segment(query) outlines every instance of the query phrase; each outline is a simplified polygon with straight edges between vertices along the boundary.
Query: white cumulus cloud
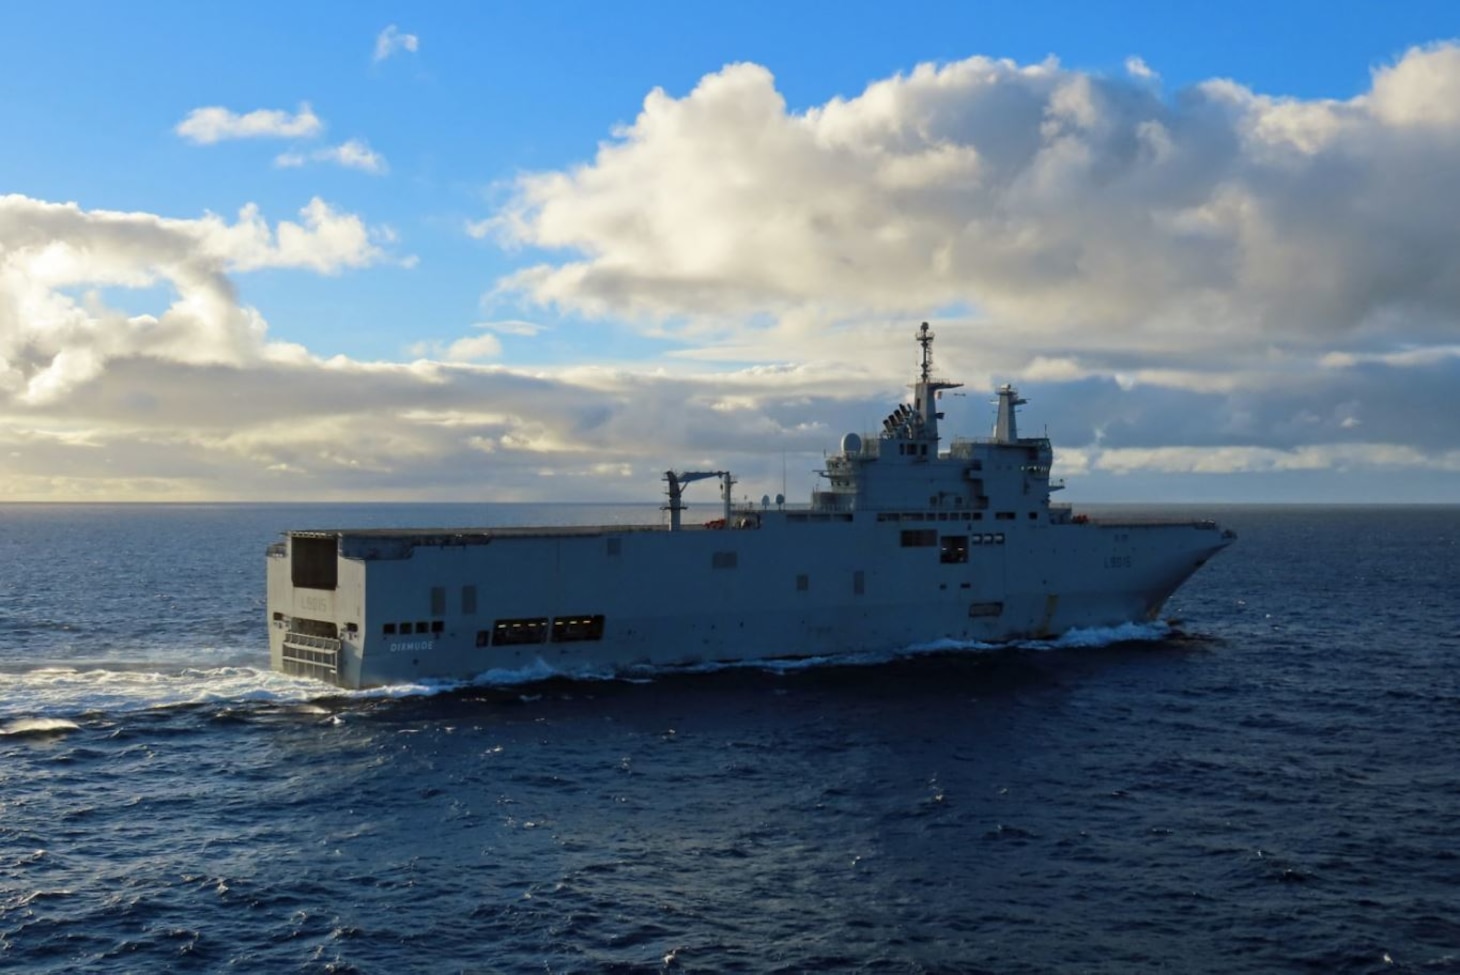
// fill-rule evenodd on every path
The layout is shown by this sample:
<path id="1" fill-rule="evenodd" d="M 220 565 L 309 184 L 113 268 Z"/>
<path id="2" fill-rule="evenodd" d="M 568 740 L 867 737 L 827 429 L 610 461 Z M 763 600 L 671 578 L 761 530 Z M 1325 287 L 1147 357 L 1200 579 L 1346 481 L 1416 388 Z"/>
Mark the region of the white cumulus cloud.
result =
<path id="1" fill-rule="evenodd" d="M 1154 80 L 1160 77 L 1141 57 L 1131 56 L 1126 58 L 1124 65 L 1127 72 L 1131 77 L 1146 80 Z"/>
<path id="2" fill-rule="evenodd" d="M 419 39 L 417 35 L 400 32 L 396 24 L 391 24 L 381 31 L 376 40 L 373 56 L 373 60 L 377 63 L 384 61 L 399 51 L 417 52 L 419 48 Z"/>
<path id="3" fill-rule="evenodd" d="M 306 152 L 294 151 L 283 153 L 275 158 L 275 165 L 284 168 L 300 167 L 309 162 L 319 162 L 330 163 L 379 175 L 388 172 L 388 165 L 384 157 L 375 151 L 363 139 L 351 139 L 339 145 L 324 147 Z"/>
<path id="4" fill-rule="evenodd" d="M 1460 160 L 1460 48 L 1448 44 L 1414 49 L 1374 73 L 1371 90 L 1346 101 L 1276 98 L 1221 80 L 1166 94 L 1135 60 L 1129 77 L 1104 77 L 1067 69 L 1054 60 L 1028 65 L 977 57 L 876 81 L 856 96 L 790 112 L 769 71 L 755 64 L 734 64 L 706 77 L 682 98 L 653 90 L 639 113 L 582 165 L 522 176 L 508 205 L 468 231 L 558 253 L 503 280 L 501 290 L 577 313 L 634 320 L 649 330 L 759 321 L 763 331 L 796 316 L 836 320 L 914 316 L 945 308 L 969 308 L 969 317 L 1033 341 L 1112 354 L 1226 357 L 1236 348 L 1305 348 L 1375 340 L 1423 344 L 1453 335 L 1460 308 L 1460 199 L 1452 182 Z"/>
<path id="5" fill-rule="evenodd" d="M 266 326 L 257 311 L 239 303 L 228 273 L 270 268 L 299 268 L 326 274 L 383 261 L 387 254 L 373 241 L 378 235 L 353 214 L 340 213 L 318 198 L 301 210 L 301 222 L 279 221 L 271 227 L 251 204 L 231 223 L 211 214 L 195 219 L 173 219 L 146 213 L 104 211 L 10 195 L 0 198 L 0 389 L 30 405 L 53 402 L 103 373 L 112 360 L 143 356 L 181 363 L 243 365 L 271 357 L 298 358 L 297 348 L 265 342 Z M 126 315 L 105 306 L 90 289 L 105 287 L 141 288 L 164 284 L 173 292 L 172 302 L 156 314 Z"/>
<path id="6" fill-rule="evenodd" d="M 296 138 L 313 137 L 323 131 L 323 123 L 306 102 L 301 104 L 294 114 L 282 110 L 260 109 L 239 115 L 219 105 L 193 109 L 175 128 L 176 135 L 192 143 L 206 145 L 228 140 L 251 138 Z"/>

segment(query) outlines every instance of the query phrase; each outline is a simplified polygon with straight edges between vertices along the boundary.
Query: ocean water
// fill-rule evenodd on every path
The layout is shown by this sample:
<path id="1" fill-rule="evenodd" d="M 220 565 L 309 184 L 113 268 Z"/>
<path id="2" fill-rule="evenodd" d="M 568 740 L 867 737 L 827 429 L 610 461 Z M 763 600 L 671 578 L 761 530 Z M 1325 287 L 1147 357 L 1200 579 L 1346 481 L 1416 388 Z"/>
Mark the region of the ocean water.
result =
<path id="1" fill-rule="evenodd" d="M 1460 508 L 1204 508 L 1242 536 L 1167 604 L 1176 625 L 1131 627 L 1016 648 L 924 646 L 902 654 L 587 680 L 524 672 L 468 686 L 428 685 L 349 693 L 267 672 L 262 550 L 285 527 L 643 520 L 644 507 L 386 506 L 0 506 L 0 970 L 23 972 L 1384 972 L 1460 972 Z"/>

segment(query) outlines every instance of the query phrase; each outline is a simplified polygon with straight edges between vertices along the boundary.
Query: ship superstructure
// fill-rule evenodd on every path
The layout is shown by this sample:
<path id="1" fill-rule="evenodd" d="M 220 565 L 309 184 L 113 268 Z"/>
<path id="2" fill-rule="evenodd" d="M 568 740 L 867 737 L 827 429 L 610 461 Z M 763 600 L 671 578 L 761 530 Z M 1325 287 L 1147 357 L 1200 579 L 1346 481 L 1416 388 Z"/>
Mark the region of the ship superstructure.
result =
<path id="1" fill-rule="evenodd" d="M 873 434 L 847 434 L 825 465 L 826 488 L 814 490 L 809 505 L 735 503 L 729 471 L 667 471 L 667 524 L 634 526 L 433 529 L 331 529 L 291 531 L 268 551 L 268 603 L 272 667 L 352 688 L 429 678 L 468 679 L 492 669 L 522 669 L 542 662 L 557 671 L 608 670 L 895 649 L 941 640 L 996 642 L 1055 636 L 1069 629 L 1155 619 L 1175 589 L 1235 536 L 1209 521 L 1091 520 L 1050 501 L 1052 449 L 1047 437 L 1020 437 L 1017 427 L 1018 392 L 1009 384 L 997 389 L 997 417 L 990 437 L 940 443 L 938 393 L 962 385 L 933 377 L 932 332 L 925 322 L 917 334 L 922 362 L 911 404 L 899 405 Z M 685 522 L 685 486 L 706 478 L 720 481 L 720 515 L 705 524 Z"/>

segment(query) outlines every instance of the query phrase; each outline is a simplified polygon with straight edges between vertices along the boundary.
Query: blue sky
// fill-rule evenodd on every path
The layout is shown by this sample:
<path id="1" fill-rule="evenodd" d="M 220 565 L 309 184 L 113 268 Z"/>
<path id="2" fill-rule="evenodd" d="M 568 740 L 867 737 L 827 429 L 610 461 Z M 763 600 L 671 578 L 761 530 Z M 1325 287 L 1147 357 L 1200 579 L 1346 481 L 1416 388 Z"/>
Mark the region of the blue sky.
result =
<path id="1" fill-rule="evenodd" d="M 935 321 L 941 365 L 977 389 L 1014 380 L 1031 400 L 1024 419 L 1054 436 L 1074 500 L 1457 500 L 1460 425 L 1448 415 L 1459 358 L 1452 272 L 1460 269 L 1459 116 L 1447 107 L 1460 92 L 1457 15 L 1450 4 L 904 4 L 509 4 L 52 4 L 8 9 L 0 89 L 0 439 L 0 499 L 653 499 L 665 467 L 728 462 L 757 496 L 789 455 L 806 471 L 850 429 L 872 428 L 910 375 L 916 322 Z M 954 428 L 985 433 L 987 397 L 973 394 L 949 407 Z"/>

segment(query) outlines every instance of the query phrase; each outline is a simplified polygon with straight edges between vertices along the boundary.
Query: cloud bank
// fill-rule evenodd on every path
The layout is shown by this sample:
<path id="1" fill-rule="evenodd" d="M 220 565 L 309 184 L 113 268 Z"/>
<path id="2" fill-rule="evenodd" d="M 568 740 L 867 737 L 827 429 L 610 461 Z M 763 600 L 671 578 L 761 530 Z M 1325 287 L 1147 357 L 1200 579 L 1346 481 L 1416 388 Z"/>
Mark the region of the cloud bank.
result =
<path id="1" fill-rule="evenodd" d="M 506 278 L 498 287 L 549 309 L 634 323 L 647 334 L 679 337 L 694 357 L 773 362 L 777 355 L 845 363 L 903 355 L 876 335 L 891 321 L 937 319 L 944 358 L 977 365 L 980 386 L 1005 379 L 1038 384 L 1049 416 L 1077 418 L 1069 469 L 1118 471 L 1455 470 L 1460 433 L 1446 403 L 1460 376 L 1460 90 L 1460 46 L 1445 43 L 1413 48 L 1374 71 L 1368 90 L 1346 100 L 1305 100 L 1258 93 L 1223 78 L 1166 93 L 1154 68 L 1132 56 L 1120 77 L 977 57 L 876 81 L 860 94 L 793 112 L 763 66 L 737 63 L 706 77 L 683 98 L 651 91 L 640 114 L 579 167 L 522 176 L 507 207 L 467 231 L 553 254 Z"/>
<path id="2" fill-rule="evenodd" d="M 416 344 L 407 363 L 325 359 L 270 335 L 263 312 L 239 301 L 233 279 L 267 267 L 311 274 L 367 273 L 391 259 L 389 232 L 313 199 L 295 220 L 269 222 L 252 206 L 231 220 L 98 211 L 11 196 L 0 200 L 0 489 L 16 497 L 652 498 L 658 473 L 670 466 L 730 465 L 752 496 L 778 491 L 783 451 L 800 472 L 847 431 L 873 429 L 912 372 L 916 321 L 934 321 L 941 371 L 969 382 L 969 397 L 945 401 L 952 428 L 981 435 L 992 416 L 979 391 L 1012 379 L 1031 396 L 1024 429 L 1047 425 L 1061 448 L 1058 473 L 1092 479 L 1307 475 L 1400 491 L 1410 483 L 1451 490 L 1460 467 L 1460 424 L 1451 405 L 1460 362 L 1460 47 L 1417 47 L 1374 71 L 1369 89 L 1347 100 L 1302 100 L 1258 93 L 1221 79 L 1166 93 L 1155 68 L 1133 57 L 1119 77 L 981 58 L 921 67 L 820 105 L 791 110 L 765 67 L 739 63 L 707 76 L 682 98 L 658 91 L 582 165 L 521 176 L 504 206 L 466 228 L 526 254 L 526 266 L 493 285 L 495 301 L 522 300 L 528 313 Z M 502 365 L 548 325 L 560 343 L 581 327 L 631 329 L 673 351 L 645 361 L 532 369 Z M 118 305 L 156 304 L 141 315 Z"/>

